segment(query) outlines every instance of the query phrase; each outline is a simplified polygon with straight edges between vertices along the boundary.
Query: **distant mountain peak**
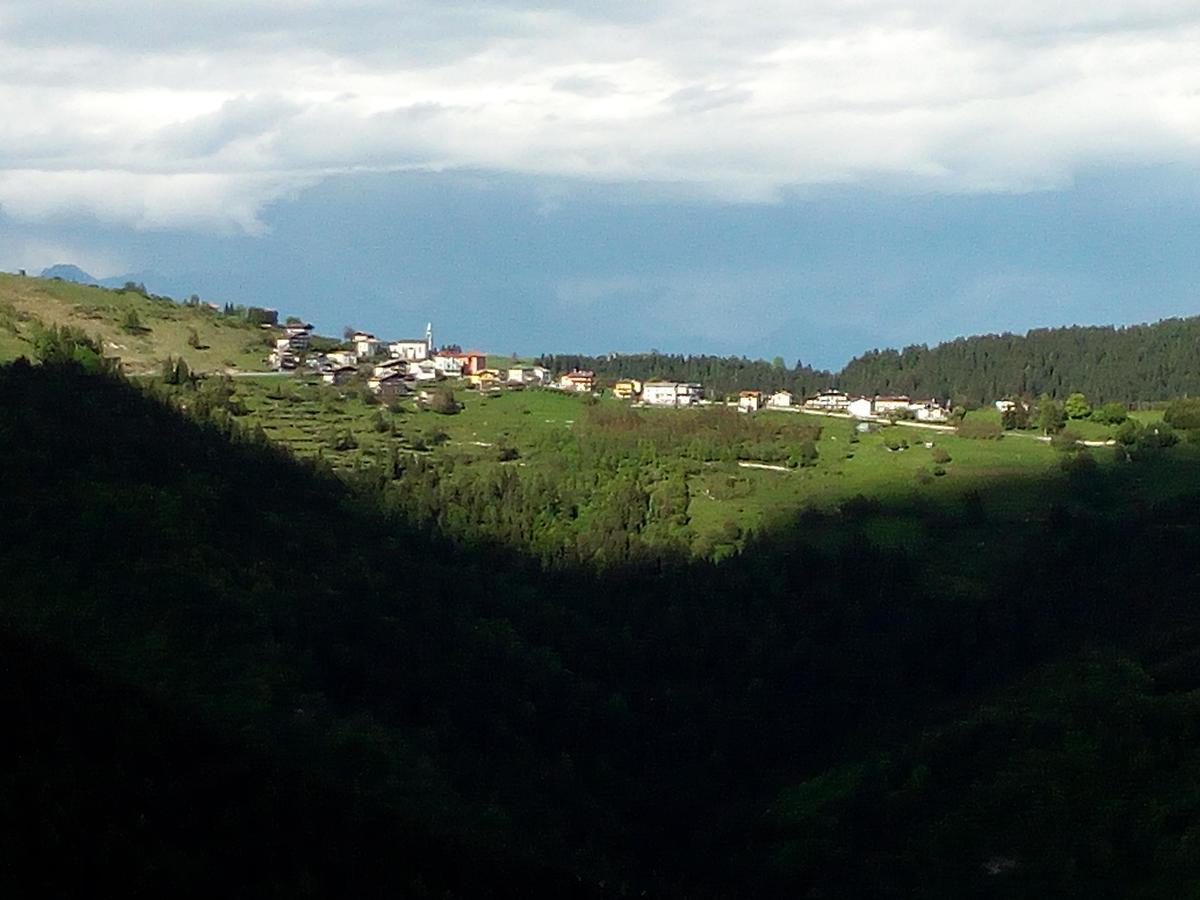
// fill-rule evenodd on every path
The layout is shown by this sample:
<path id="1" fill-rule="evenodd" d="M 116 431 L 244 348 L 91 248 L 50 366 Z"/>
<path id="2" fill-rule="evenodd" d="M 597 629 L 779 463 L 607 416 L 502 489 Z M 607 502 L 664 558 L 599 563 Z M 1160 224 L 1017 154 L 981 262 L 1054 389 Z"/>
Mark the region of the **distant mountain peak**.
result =
<path id="1" fill-rule="evenodd" d="M 41 270 L 41 277 L 50 278 L 59 278 L 63 280 L 84 284 L 99 284 L 99 280 L 74 264 L 56 264 Z"/>

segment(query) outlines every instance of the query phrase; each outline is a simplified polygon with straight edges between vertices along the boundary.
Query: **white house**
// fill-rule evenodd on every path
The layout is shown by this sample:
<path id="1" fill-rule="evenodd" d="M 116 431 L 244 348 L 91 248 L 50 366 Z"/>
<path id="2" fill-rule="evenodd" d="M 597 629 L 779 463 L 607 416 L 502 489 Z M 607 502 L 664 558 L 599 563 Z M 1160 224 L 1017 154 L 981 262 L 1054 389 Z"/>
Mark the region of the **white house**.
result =
<path id="1" fill-rule="evenodd" d="M 874 410 L 877 415 L 884 415 L 909 410 L 912 404 L 911 399 L 906 395 L 884 395 L 875 397 Z"/>
<path id="2" fill-rule="evenodd" d="M 428 322 L 424 338 L 418 339 L 402 339 L 391 342 L 388 346 L 388 352 L 390 356 L 411 361 L 421 361 L 429 358 L 433 355 L 432 332 L 432 325 Z"/>
<path id="3" fill-rule="evenodd" d="M 594 386 L 594 373 L 589 370 L 574 370 L 562 375 L 559 380 L 559 387 L 563 390 L 584 393 L 590 393 Z"/>
<path id="4" fill-rule="evenodd" d="M 325 383 L 336 385 L 345 384 L 356 375 L 356 369 L 352 366 L 337 366 L 330 371 L 323 374 L 322 378 Z"/>
<path id="5" fill-rule="evenodd" d="M 310 324 L 304 323 L 292 323 L 284 326 L 286 338 L 279 340 L 285 340 L 288 344 L 289 349 L 296 351 L 303 351 L 308 348 L 310 333 L 314 327 Z M 279 342 L 277 339 L 277 347 Z"/>
<path id="6" fill-rule="evenodd" d="M 352 341 L 358 359 L 373 359 L 381 354 L 382 344 L 374 335 L 364 332 L 357 332 L 352 336 Z"/>
<path id="7" fill-rule="evenodd" d="M 283 348 L 278 348 L 269 355 L 269 364 L 274 368 L 278 370 L 291 370 L 297 367 L 298 361 L 295 355 L 288 349 L 285 340 Z"/>
<path id="8" fill-rule="evenodd" d="M 754 412 L 759 410 L 762 405 L 762 395 L 760 391 L 747 390 L 739 391 L 738 402 L 738 410 L 741 412 Z"/>
<path id="9" fill-rule="evenodd" d="M 874 402 L 871 398 L 863 397 L 859 397 L 850 402 L 847 407 L 847 412 L 851 415 L 857 418 L 870 418 L 874 416 Z"/>
<path id="10" fill-rule="evenodd" d="M 422 360 L 418 361 L 412 361 L 407 364 L 407 373 L 409 377 L 419 381 L 429 381 L 438 379 L 442 374 L 431 360 Z"/>
<path id="11" fill-rule="evenodd" d="M 409 393 L 409 389 L 402 375 L 396 371 L 380 376 L 373 376 L 368 381 L 369 389 L 383 398 L 388 399 Z"/>
<path id="12" fill-rule="evenodd" d="M 374 363 L 372 373 L 374 377 L 381 377 L 393 374 L 406 374 L 408 370 L 408 362 L 396 358 Z"/>
<path id="13" fill-rule="evenodd" d="M 535 365 L 530 368 L 534 381 L 536 384 L 546 385 L 550 383 L 552 379 L 552 373 L 546 367 Z"/>
<path id="14" fill-rule="evenodd" d="M 642 402 L 648 405 L 657 406 L 690 406 L 699 403 L 702 393 L 702 385 L 695 383 L 685 383 L 658 381 L 644 383 L 642 393 Z"/>
<path id="15" fill-rule="evenodd" d="M 766 405 L 772 408 L 791 408 L 793 401 L 793 396 L 791 392 L 784 390 L 773 393 L 767 400 Z"/>
<path id="16" fill-rule="evenodd" d="M 356 352 L 351 350 L 336 350 L 326 354 L 327 360 L 335 366 L 349 366 L 353 367 L 358 361 L 358 356 Z"/>
<path id="17" fill-rule="evenodd" d="M 805 399 L 803 405 L 807 408 L 828 411 L 846 411 L 851 403 L 849 396 L 844 392 L 837 390 L 827 389 Z"/>
<path id="18" fill-rule="evenodd" d="M 944 422 L 948 420 L 949 416 L 948 411 L 934 400 L 931 399 L 926 401 L 918 402 L 911 405 L 916 419 L 919 421 L 930 422 Z"/>
<path id="19" fill-rule="evenodd" d="M 433 364 L 437 370 L 447 377 L 458 378 L 463 377 L 464 364 L 463 359 L 458 355 L 442 353 L 437 353 L 432 358 Z"/>
<path id="20" fill-rule="evenodd" d="M 388 343 L 388 351 L 390 356 L 410 361 L 421 361 L 427 359 L 429 355 L 429 347 L 424 339 L 402 339 Z"/>

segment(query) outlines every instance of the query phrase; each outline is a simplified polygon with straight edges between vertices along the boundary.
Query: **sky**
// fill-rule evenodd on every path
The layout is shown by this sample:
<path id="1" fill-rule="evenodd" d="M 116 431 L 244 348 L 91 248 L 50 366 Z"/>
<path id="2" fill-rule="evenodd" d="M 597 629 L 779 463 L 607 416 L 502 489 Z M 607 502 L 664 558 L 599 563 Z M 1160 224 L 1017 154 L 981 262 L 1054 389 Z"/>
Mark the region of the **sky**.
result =
<path id="1" fill-rule="evenodd" d="M 982 4 L 957 2 L 652 0 L 566 3 L 331 0 L 6 0 L 0 7 L 0 269 L 75 263 L 98 277 L 137 273 L 153 291 L 272 306 L 302 315 L 330 334 L 350 325 L 401 338 L 434 323 L 435 339 L 502 352 L 710 351 L 835 366 L 868 347 L 931 343 L 965 334 L 1075 323 L 1129 323 L 1200 312 L 1200 4 L 1165 0 Z"/>

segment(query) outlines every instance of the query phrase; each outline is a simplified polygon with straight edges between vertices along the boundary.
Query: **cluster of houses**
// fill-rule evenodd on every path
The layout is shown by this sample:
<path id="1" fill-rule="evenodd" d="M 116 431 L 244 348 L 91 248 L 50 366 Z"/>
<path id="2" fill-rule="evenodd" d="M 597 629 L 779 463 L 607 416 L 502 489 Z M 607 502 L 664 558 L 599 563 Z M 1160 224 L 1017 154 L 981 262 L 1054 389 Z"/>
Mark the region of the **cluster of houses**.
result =
<path id="1" fill-rule="evenodd" d="M 486 354 L 476 350 L 462 350 L 457 347 L 434 348 L 431 324 L 427 325 L 424 337 L 385 341 L 368 332 L 359 331 L 347 336 L 342 349 L 311 353 L 310 338 L 313 328 L 309 323 L 291 322 L 279 327 L 283 333 L 275 339 L 275 347 L 268 361 L 277 370 L 293 370 L 303 366 L 320 374 L 326 383 L 334 385 L 346 384 L 370 366 L 367 385 L 373 392 L 389 399 L 409 392 L 413 384 L 450 378 L 467 380 L 471 386 L 482 389 L 505 386 L 548 385 L 552 383 L 551 373 L 542 366 L 523 366 L 504 369 L 488 368 Z"/>
<path id="2" fill-rule="evenodd" d="M 739 391 L 736 404 L 741 412 L 754 412 L 764 408 L 779 409 L 802 409 L 819 412 L 844 414 L 860 419 L 905 417 L 927 422 L 943 422 L 949 419 L 949 410 L 935 400 L 914 400 L 906 395 L 883 395 L 852 397 L 844 392 L 830 389 L 804 398 L 796 398 L 790 391 L 782 390 L 769 394 L 756 390 Z M 614 397 L 649 406 L 692 406 L 702 403 L 703 390 L 701 384 L 686 382 L 658 381 L 641 382 L 635 379 L 620 379 L 613 386 Z M 567 389 L 586 383 L 586 387 L 575 388 L 592 391 L 593 374 L 589 372 L 574 372 L 562 377 L 562 386 Z"/>
<path id="3" fill-rule="evenodd" d="M 644 381 L 630 378 L 617 380 L 612 389 L 615 397 L 648 406 L 685 407 L 702 403 L 703 391 L 702 385 L 692 382 L 679 382 L 658 380 Z M 593 393 L 595 385 L 594 373 L 586 370 L 574 370 L 558 377 L 557 386 L 563 390 Z"/>
<path id="4" fill-rule="evenodd" d="M 801 408 L 806 410 L 829 413 L 839 413 L 861 419 L 905 417 L 927 422 L 943 422 L 949 420 L 950 412 L 946 407 L 935 400 L 915 400 L 906 395 L 882 395 L 853 397 L 842 391 L 829 389 L 797 401 L 793 394 L 785 390 L 766 395 L 758 391 L 743 391 L 738 394 L 738 409 L 745 411 L 755 411 L 764 407 L 773 408 Z"/>
<path id="5" fill-rule="evenodd" d="M 297 369 L 302 362 L 331 385 L 346 384 L 369 364 L 368 388 L 382 397 L 390 398 L 408 393 L 413 384 L 449 378 L 464 379 L 478 390 L 532 386 L 547 387 L 574 393 L 594 394 L 597 386 L 594 371 L 575 369 L 557 376 L 542 366 L 516 366 L 505 369 L 488 368 L 485 353 L 453 347 L 434 348 L 431 323 L 421 338 L 384 341 L 362 330 L 347 336 L 342 349 L 310 353 L 311 323 L 290 322 L 282 326 L 269 362 L 279 370 Z M 905 417 L 927 422 L 945 422 L 950 412 L 935 400 L 914 400 L 905 395 L 850 396 L 844 392 L 830 389 L 799 399 L 786 389 L 768 394 L 755 390 L 741 390 L 735 403 L 741 412 L 754 412 L 764 408 L 796 409 L 843 414 L 861 419 Z M 699 383 L 625 378 L 617 381 L 611 388 L 615 397 L 640 405 L 655 407 L 689 407 L 703 404 L 703 387 Z"/>

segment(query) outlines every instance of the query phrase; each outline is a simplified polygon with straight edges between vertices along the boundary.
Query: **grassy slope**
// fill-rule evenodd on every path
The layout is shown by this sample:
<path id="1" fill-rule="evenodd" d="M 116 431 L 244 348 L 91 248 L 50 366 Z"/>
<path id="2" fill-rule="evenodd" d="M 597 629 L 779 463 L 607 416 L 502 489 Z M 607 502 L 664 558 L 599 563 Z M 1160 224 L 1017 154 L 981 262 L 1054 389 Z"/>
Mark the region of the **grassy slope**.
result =
<path id="1" fill-rule="evenodd" d="M 250 371 L 266 369 L 265 358 L 269 351 L 260 329 L 241 321 L 226 318 L 208 308 L 195 308 L 108 289 L 46 279 L 0 274 L 0 360 L 30 353 L 30 338 L 37 325 L 71 325 L 101 339 L 107 355 L 120 356 L 128 373 L 155 371 L 166 356 L 183 357 L 193 370 L 208 371 L 231 369 Z M 129 309 L 134 309 L 146 330 L 139 334 L 129 334 L 120 327 L 122 319 Z M 201 349 L 188 346 L 189 332 L 194 329 L 200 340 Z"/>
<path id="2" fill-rule="evenodd" d="M 766 412 L 759 415 L 788 416 L 788 421 L 823 424 L 816 466 L 784 472 L 741 467 L 733 462 L 710 463 L 689 481 L 691 530 L 698 539 L 720 534 L 730 521 L 746 532 L 772 528 L 808 507 L 828 510 L 859 494 L 887 501 L 908 501 L 919 498 L 947 504 L 956 503 L 963 490 L 1008 478 L 1046 475 L 1057 479 L 1058 456 L 1047 444 L 1021 436 L 1009 436 L 999 441 L 974 441 L 949 434 L 896 426 L 912 445 L 907 451 L 891 452 L 884 447 L 884 433 L 864 434 L 851 441 L 852 427 L 848 420 Z M 503 442 L 520 450 L 520 468 L 530 471 L 557 464 L 557 454 L 542 449 L 542 438 L 571 428 L 584 409 L 581 398 L 551 391 L 531 390 L 482 397 L 471 391 L 456 392 L 464 410 L 452 417 L 417 411 L 412 400 L 403 402 L 400 415 L 364 403 L 356 390 L 331 391 L 314 382 L 296 381 L 284 386 L 270 379 L 243 379 L 236 386 L 239 396 L 269 436 L 302 455 L 320 454 L 337 467 L 351 468 L 360 452 L 371 455 L 409 447 L 413 437 L 441 430 L 449 439 L 428 455 L 476 466 L 514 465 L 495 462 L 495 445 Z M 917 482 L 917 471 L 931 472 L 935 465 L 925 441 L 944 448 L 952 455 L 944 475 L 927 484 Z M 346 429 L 354 434 L 359 446 L 356 450 L 336 451 L 330 437 Z M 1021 516 L 1028 500 L 1018 488 L 1007 497 L 1004 505 L 1015 519 Z M 376 434 L 372 423 L 379 414 L 395 426 L 395 434 Z M 673 416 L 672 410 L 647 410 L 646 415 Z M 1097 450 L 1097 460 L 1105 462 L 1111 454 Z M 267 394 L 282 392 L 289 399 L 274 399 Z"/>

